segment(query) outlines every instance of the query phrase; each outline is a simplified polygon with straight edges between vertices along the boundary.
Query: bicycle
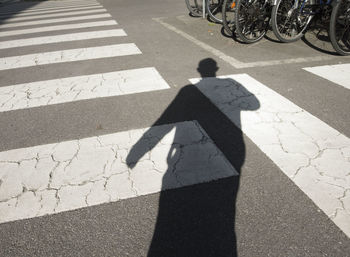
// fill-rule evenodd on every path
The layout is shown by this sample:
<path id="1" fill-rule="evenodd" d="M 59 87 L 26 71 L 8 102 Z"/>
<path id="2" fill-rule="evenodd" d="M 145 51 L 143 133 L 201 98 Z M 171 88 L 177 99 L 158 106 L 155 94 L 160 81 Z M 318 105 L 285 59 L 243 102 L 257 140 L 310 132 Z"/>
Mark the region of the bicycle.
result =
<path id="1" fill-rule="evenodd" d="M 233 36 L 234 33 L 236 29 L 235 22 L 235 14 L 236 0 L 224 0 L 222 6 L 222 22 L 224 29 L 229 36 Z"/>
<path id="2" fill-rule="evenodd" d="M 350 55 L 350 0 L 339 0 L 335 2 L 331 15 L 330 22 L 330 27 L 329 34 L 332 45 L 335 50 L 341 55 Z"/>
<path id="3" fill-rule="evenodd" d="M 224 0 L 205 0 L 204 5 L 205 3 L 205 10 L 209 17 L 212 21 L 218 23 L 222 23 L 222 16 L 221 11 L 222 7 L 221 7 Z M 186 4 L 187 7 L 193 17 L 201 17 L 203 14 L 203 0 L 185 0 Z"/>
<path id="4" fill-rule="evenodd" d="M 270 0 L 237 0 L 236 5 L 235 16 L 235 20 L 236 32 L 241 40 L 246 43 L 253 43 L 258 41 L 262 39 L 268 30 L 270 21 L 272 6 Z"/>
<path id="5" fill-rule="evenodd" d="M 222 7 L 224 0 L 206 0 L 206 10 L 211 20 L 217 23 L 222 23 L 223 21 L 222 11 Z"/>
<path id="6" fill-rule="evenodd" d="M 192 15 L 194 17 L 201 17 L 203 13 L 203 0 L 185 0 L 186 5 L 188 10 L 189 10 L 191 16 Z"/>
<path id="7" fill-rule="evenodd" d="M 229 23 L 234 22 L 232 19 L 228 22 L 225 20 L 224 15 L 224 11 L 223 4 L 225 0 L 205 0 L 205 6 L 206 12 L 211 20 L 217 23 L 222 23 L 226 32 L 230 35 L 232 35 L 232 31 L 231 26 L 226 25 Z M 191 15 L 195 17 L 199 17 L 203 15 L 203 0 L 185 0 L 187 7 L 190 12 Z M 230 0 L 231 2 L 235 0 Z"/>
<path id="8" fill-rule="evenodd" d="M 303 37 L 309 25 L 315 16 L 319 16 L 321 21 L 324 23 L 328 23 L 328 32 L 333 48 L 341 55 L 350 55 L 350 0 L 338 0 L 334 1 L 330 0 L 325 1 L 321 0 L 278 0 L 272 9 L 272 13 L 271 17 L 272 23 L 272 29 L 276 37 L 282 42 L 288 43 L 298 40 Z"/>

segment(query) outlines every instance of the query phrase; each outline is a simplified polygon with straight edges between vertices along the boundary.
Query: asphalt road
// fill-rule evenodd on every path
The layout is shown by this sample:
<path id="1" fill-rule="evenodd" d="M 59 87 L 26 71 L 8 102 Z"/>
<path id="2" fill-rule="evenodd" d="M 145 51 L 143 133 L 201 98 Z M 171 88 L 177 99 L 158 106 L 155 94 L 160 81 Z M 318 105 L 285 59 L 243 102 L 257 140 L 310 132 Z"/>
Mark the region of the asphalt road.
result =
<path id="1" fill-rule="evenodd" d="M 289 44 L 283 44 L 276 41 L 272 33 L 259 42 L 251 45 L 243 44 L 222 34 L 221 26 L 205 19 L 190 17 L 183 0 L 150 0 L 144 1 L 98 0 L 117 23 L 115 27 L 126 31 L 127 37 L 112 37 L 0 49 L 1 58 L 56 51 L 128 43 L 134 43 L 143 54 L 56 63 L 4 70 L 0 69 L 0 89 L 17 84 L 148 67 L 154 67 L 169 85 L 169 89 L 106 97 L 100 97 L 0 112 L 0 151 L 4 153 L 12 150 L 156 126 L 196 120 L 220 150 L 239 175 L 126 199 L 68 211 L 26 219 L 16 219 L 0 224 L 0 256 L 248 256 L 316 256 L 345 257 L 350 255 L 350 239 L 326 214 L 324 210 L 313 200 L 282 171 L 278 163 L 274 162 L 243 129 L 233 123 L 198 89 L 190 85 L 189 79 L 213 74 L 217 76 L 239 74 L 247 74 L 346 137 L 350 137 L 350 89 L 302 70 L 307 67 L 350 63 L 349 57 L 342 57 L 335 54 L 327 40 L 319 41 L 311 31 L 307 33 L 304 40 Z M 42 36 L 52 36 L 68 33 L 67 29 L 1 37 L 0 41 L 21 40 Z M 26 1 L 25 5 L 7 3 L 1 6 L 1 13 L 15 7 L 20 9 L 17 13 L 36 7 L 36 2 Z M 209 58 L 215 61 L 218 69 L 214 71 L 209 65 L 204 72 L 198 65 Z M 346 184 L 343 197 L 345 206 L 349 212 L 350 185 Z M 95 31 L 93 27 L 68 30 L 73 33 Z M 5 176 L 0 171 L 0 188 L 5 185 Z M 0 24 L 0 34 L 15 28 L 1 28 L 6 22 Z M 38 28 L 45 25 L 23 26 L 23 29 Z M 62 22 L 59 24 L 72 24 L 77 22 Z M 233 57 L 229 61 L 222 56 Z"/>

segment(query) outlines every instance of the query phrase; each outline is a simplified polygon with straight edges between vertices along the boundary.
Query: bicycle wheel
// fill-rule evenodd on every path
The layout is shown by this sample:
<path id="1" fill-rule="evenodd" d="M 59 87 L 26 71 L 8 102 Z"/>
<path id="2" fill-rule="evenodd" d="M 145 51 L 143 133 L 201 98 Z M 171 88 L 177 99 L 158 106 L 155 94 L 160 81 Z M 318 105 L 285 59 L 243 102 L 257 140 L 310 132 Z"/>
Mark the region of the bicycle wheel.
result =
<path id="1" fill-rule="evenodd" d="M 206 0 L 206 10 L 211 20 L 218 23 L 222 23 L 222 8 L 223 0 Z"/>
<path id="2" fill-rule="evenodd" d="M 332 11 L 331 15 L 329 35 L 333 48 L 341 55 L 350 55 L 350 0 L 340 0 L 336 2 L 336 3 Z"/>
<path id="3" fill-rule="evenodd" d="M 236 32 L 241 40 L 247 43 L 253 43 L 258 41 L 263 38 L 266 33 L 268 29 L 271 12 L 271 7 L 267 0 L 237 0 L 236 5 L 236 13 L 235 18 Z"/>
<path id="4" fill-rule="evenodd" d="M 229 36 L 232 36 L 234 33 L 236 27 L 235 24 L 235 12 L 236 0 L 225 0 L 223 1 L 222 10 L 222 21 L 224 29 Z"/>
<path id="5" fill-rule="evenodd" d="M 312 18 L 311 12 L 310 8 L 313 8 L 309 5 L 305 5 L 305 2 L 301 0 L 279 0 L 276 5 L 273 6 L 272 11 L 271 20 L 272 18 L 272 29 L 275 35 L 280 41 L 285 43 L 292 42 L 299 40 L 304 34 L 308 25 Z"/>
<path id="6" fill-rule="evenodd" d="M 185 0 L 186 4 L 187 7 L 191 15 L 195 17 L 201 17 L 203 12 L 203 1 L 201 0 Z"/>

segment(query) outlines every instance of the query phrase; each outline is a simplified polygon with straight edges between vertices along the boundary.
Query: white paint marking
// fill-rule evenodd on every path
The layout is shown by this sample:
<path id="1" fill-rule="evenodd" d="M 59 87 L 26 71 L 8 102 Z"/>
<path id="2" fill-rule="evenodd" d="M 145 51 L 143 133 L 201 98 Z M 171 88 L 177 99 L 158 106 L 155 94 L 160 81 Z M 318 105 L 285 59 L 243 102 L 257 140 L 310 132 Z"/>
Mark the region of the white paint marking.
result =
<path id="1" fill-rule="evenodd" d="M 96 1 L 68 1 L 63 3 L 63 2 L 43 1 L 41 2 L 37 1 L 37 2 L 33 4 L 23 2 L 19 2 L 11 4 L 12 5 L 5 5 L 3 9 L 5 11 L 11 10 L 15 11 L 22 10 L 28 10 L 45 8 L 50 7 L 70 6 L 72 5 L 77 6 L 82 6 L 88 4 L 96 4 L 94 5 L 101 4 Z"/>
<path id="2" fill-rule="evenodd" d="M 350 89 L 350 64 L 341 64 L 337 65 L 329 65 L 314 67 L 309 67 L 303 69 L 314 74 L 344 87 L 348 89 Z"/>
<path id="3" fill-rule="evenodd" d="M 23 17 L 19 17 L 1 18 L 0 22 L 4 22 L 6 23 L 13 22 L 30 20 L 34 20 L 39 19 L 39 20 L 49 18 L 58 18 L 68 16 L 80 15 L 89 14 L 97 14 L 106 13 L 107 11 L 106 9 L 102 8 L 99 9 L 78 11 L 61 13 L 45 14 L 41 14 Z"/>
<path id="4" fill-rule="evenodd" d="M 62 11 L 79 8 L 83 8 L 82 9 L 87 7 L 98 8 L 102 7 L 101 5 L 97 4 L 85 4 L 84 6 L 76 5 L 69 5 L 62 7 L 56 7 L 38 8 L 34 9 L 30 8 L 20 9 L 22 8 L 16 9 L 9 9 L 5 12 L 1 12 L 0 15 L 23 14 L 27 14 L 30 15 L 47 11 L 52 10 L 50 11 L 55 11 L 59 10 Z"/>
<path id="5" fill-rule="evenodd" d="M 239 67 L 242 63 L 234 58 L 227 55 L 213 47 L 203 42 L 184 32 L 167 23 L 166 23 L 160 18 L 155 18 L 154 20 L 158 22 L 170 30 L 182 36 L 190 41 L 195 44 L 199 46 L 205 50 L 211 53 L 235 67 Z"/>
<path id="6" fill-rule="evenodd" d="M 61 22 L 76 21 L 88 20 L 93 19 L 106 18 L 110 18 L 111 16 L 110 14 L 106 13 L 107 14 L 90 15 L 74 17 L 59 18 L 55 19 L 42 20 L 30 21 L 24 22 L 8 23 L 4 23 L 0 25 L 0 28 L 7 28 L 23 26 L 27 26 L 44 24 L 57 23 Z"/>
<path id="7" fill-rule="evenodd" d="M 155 18 L 153 19 L 168 29 L 180 35 L 200 47 L 214 55 L 226 62 L 235 68 L 239 69 L 242 68 L 261 67 L 277 65 L 297 63 L 310 62 L 328 60 L 334 58 L 330 56 L 321 56 L 302 58 L 296 58 L 280 60 L 261 61 L 245 63 L 238 60 L 234 58 L 203 42 L 186 33 L 167 23 L 162 20 L 162 18 Z"/>
<path id="8" fill-rule="evenodd" d="M 340 133 L 309 113 L 246 74 L 233 75 L 217 78 L 195 79 L 189 80 L 205 95 L 263 151 L 295 184 L 323 210 L 346 235 L 350 237 L 350 139 Z"/>
<path id="9" fill-rule="evenodd" d="M 52 80 L 13 85 L 5 87 L 0 87 L 0 112 L 16 110 L 69 102 L 106 97 L 146 92 L 166 89 L 170 88 L 166 82 L 157 71 L 156 68 L 145 68 L 105 73 L 72 77 Z"/>
<path id="10" fill-rule="evenodd" d="M 51 36 L 32 38 L 16 40 L 4 41 L 0 42 L 0 49 L 5 49 L 10 48 L 27 46 L 34 45 L 38 45 L 54 43 L 74 41 L 101 38 L 114 37 L 127 36 L 123 29 L 115 29 L 113 30 L 107 30 L 87 32 L 75 33 Z"/>
<path id="11" fill-rule="evenodd" d="M 197 122 L 192 121 L 178 123 L 128 131 L 70 141 L 0 152 L 0 178 L 2 182 L 0 186 L 0 223 L 21 219 L 31 218 L 119 200 L 158 192 L 162 190 L 197 184 L 232 176 L 237 175 L 236 171 Z"/>
<path id="12" fill-rule="evenodd" d="M 111 45 L 95 47 L 74 49 L 42 53 L 25 55 L 21 56 L 8 57 L 0 59 L 0 70 L 5 70 L 26 67 L 58 63 L 79 61 L 96 59 L 138 54 L 141 54 L 141 52 L 134 43 L 128 43 L 124 44 Z"/>
<path id="13" fill-rule="evenodd" d="M 33 9 L 41 8 L 46 7 L 55 7 L 71 5 L 76 5 L 78 6 L 88 4 L 100 4 L 96 1 L 44 1 L 40 2 L 38 1 L 35 3 L 34 4 L 17 1 L 19 2 L 15 3 L 14 3 L 10 5 L 4 6 L 4 9 L 13 9 L 17 10 L 18 8 Z"/>
<path id="14" fill-rule="evenodd" d="M 17 30 L 6 31 L 0 32 L 0 37 L 11 36 L 27 34 L 45 32 L 58 31 L 65 30 L 69 30 L 83 28 L 89 28 L 102 26 L 106 26 L 117 25 L 117 22 L 113 20 L 108 20 L 104 21 L 100 21 L 83 23 L 70 24 L 62 25 L 49 26 L 29 29 Z"/>
<path id="15" fill-rule="evenodd" d="M 43 1 L 41 2 L 37 1 L 36 5 L 33 6 L 34 9 L 37 6 L 56 5 L 63 5 L 75 3 L 75 4 L 86 3 L 98 3 L 97 1 L 93 0 L 51 0 L 47 1 Z M 20 1 L 21 2 L 17 4 L 26 4 Z"/>
<path id="16" fill-rule="evenodd" d="M 260 61 L 253 62 L 243 63 L 238 67 L 236 68 L 242 68 L 261 67 L 270 66 L 286 64 L 292 64 L 310 62 L 315 62 L 328 60 L 333 59 L 335 58 L 331 56 L 316 56 L 314 57 L 303 57 L 287 59 L 278 60 Z"/>
<path id="17" fill-rule="evenodd" d="M 59 14 L 63 12 L 59 10 L 54 9 L 56 10 L 50 10 L 33 13 L 29 12 L 30 13 L 23 12 L 25 13 L 19 12 L 21 13 L 5 14 L 0 14 L 0 19 L 12 18 L 19 17 L 26 17 L 31 16 L 36 17 L 37 15 L 46 14 L 52 14 L 56 13 Z M 69 12 L 79 10 L 98 10 L 103 8 L 99 6 L 88 6 L 86 7 L 75 7 L 68 9 L 67 7 L 64 11 L 63 9 L 64 12 L 68 11 Z"/>

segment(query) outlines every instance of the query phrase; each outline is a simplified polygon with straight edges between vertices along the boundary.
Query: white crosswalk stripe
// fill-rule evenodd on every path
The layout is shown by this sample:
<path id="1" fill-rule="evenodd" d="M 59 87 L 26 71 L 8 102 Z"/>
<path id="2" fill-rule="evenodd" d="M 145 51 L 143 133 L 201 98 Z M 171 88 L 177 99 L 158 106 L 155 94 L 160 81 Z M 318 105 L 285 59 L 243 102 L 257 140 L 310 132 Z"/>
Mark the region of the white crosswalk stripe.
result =
<path id="1" fill-rule="evenodd" d="M 19 56 L 8 57 L 0 59 L 0 70 L 4 70 L 34 66 L 49 64 L 68 62 L 105 58 L 122 56 L 129 55 L 141 54 L 141 52 L 134 43 L 127 43 L 125 44 L 109 45 L 105 46 L 74 49 L 42 53 Z"/>
<path id="2" fill-rule="evenodd" d="M 99 2 L 95 1 L 89 1 L 91 0 L 85 1 L 69 1 L 63 0 L 65 1 L 46 1 L 36 2 L 34 5 L 30 3 L 15 3 L 15 4 L 3 7 L 2 9 L 6 10 L 11 9 L 15 9 L 17 12 L 19 7 L 22 12 L 23 7 L 27 10 L 38 9 L 48 7 L 52 7 L 69 6 L 73 5 L 78 6 L 82 6 L 88 4 L 100 4 Z"/>
<path id="3" fill-rule="evenodd" d="M 11 14 L 0 14 L 0 19 L 13 18 L 18 17 L 22 17 L 31 16 L 36 17 L 37 15 L 52 14 L 57 13 L 59 14 L 63 12 L 58 9 L 54 9 L 54 10 L 41 11 L 41 12 L 34 13 L 28 12 L 30 13 L 23 12 L 19 13 L 15 12 Z M 101 6 L 92 6 L 82 7 L 78 6 L 80 7 L 74 7 L 67 9 L 69 10 L 64 10 L 65 12 L 67 11 L 71 13 L 78 10 L 99 10 L 104 8 Z"/>
<path id="4" fill-rule="evenodd" d="M 82 10 L 72 12 L 58 13 L 60 14 L 55 13 L 51 14 L 40 14 L 23 17 L 6 17 L 2 18 L 1 16 L 1 20 L 8 22 L 13 22 L 30 20 L 41 19 L 39 20 L 43 19 L 52 18 L 52 17 L 57 18 L 61 17 L 78 15 L 91 14 L 95 14 L 106 13 L 107 10 L 103 8 L 98 8 L 100 9 L 86 10 L 80 11 Z"/>
<path id="5" fill-rule="evenodd" d="M 199 79 L 191 79 L 191 83 L 195 85 L 203 93 L 265 153 L 286 175 L 328 215 L 340 229 L 350 237 L 350 206 L 344 205 L 350 186 L 350 179 L 348 175 L 350 170 L 350 139 L 340 133 L 326 124 L 248 75 L 242 74 L 217 78 Z"/>
<path id="6" fill-rule="evenodd" d="M 31 8 L 35 8 L 35 6 L 47 6 L 66 5 L 74 3 L 75 4 L 92 3 L 98 3 L 97 1 L 93 0 L 55 0 L 51 1 L 40 1 L 33 7 Z M 22 4 L 21 2 L 20 4 Z"/>
<path id="7" fill-rule="evenodd" d="M 23 10 L 8 9 L 7 11 L 3 10 L 0 13 L 1 16 L 12 15 L 10 14 L 26 15 L 26 14 L 30 15 L 44 12 L 49 11 L 56 11 L 54 12 L 60 11 L 64 11 L 72 9 L 81 8 L 91 7 L 92 8 L 100 8 L 101 6 L 100 4 L 94 3 L 88 4 L 90 3 L 87 3 L 83 5 L 67 5 L 59 7 L 49 7 L 43 8 L 45 7 L 39 8 L 27 8 Z M 19 12 L 20 10 L 20 14 Z"/>
<path id="8" fill-rule="evenodd" d="M 77 140 L 8 151 L 0 153 L 0 165 L 2 172 L 2 183 L 0 189 L 0 222 L 40 216 L 133 197 L 158 192 L 162 190 L 200 183 L 230 176 L 237 175 L 236 171 L 219 150 L 200 126 L 195 121 L 178 123 L 128 131 Z M 149 142 L 162 138 L 161 142 L 150 149 Z M 137 153 L 131 157 L 126 157 L 131 151 L 142 152 L 139 161 Z M 131 169 L 125 162 L 137 162 L 136 166 Z M 172 153 L 171 161 L 167 163 L 168 153 Z M 176 143 L 182 145 L 181 151 Z M 166 181 L 162 178 L 166 172 Z"/>
<path id="9" fill-rule="evenodd" d="M 83 5 L 87 3 L 99 3 L 98 1 L 92 0 L 63 0 L 59 1 L 55 0 L 57 1 L 44 1 L 40 2 L 36 5 L 31 8 L 36 8 L 38 6 L 64 6 L 72 4 L 81 5 Z"/>
<path id="10" fill-rule="evenodd" d="M 309 67 L 303 69 L 314 74 L 344 87 L 348 89 L 350 89 L 350 64 L 340 64 L 336 65 L 329 65 L 314 67 Z"/>
<path id="11" fill-rule="evenodd" d="M 95 19 L 106 18 L 110 18 L 111 16 L 110 14 L 106 13 L 103 14 L 89 15 L 73 17 L 60 18 L 43 20 L 39 20 L 22 22 L 10 23 L 6 23 L 6 22 L 0 25 L 0 28 L 9 28 L 27 26 L 45 24 L 56 23 L 72 21 L 79 21 Z"/>
<path id="12" fill-rule="evenodd" d="M 48 32 L 54 31 L 69 30 L 84 28 L 89 28 L 102 26 L 106 26 L 117 25 L 117 22 L 114 20 L 105 20 L 107 21 L 102 21 L 90 22 L 82 23 L 70 24 L 62 25 L 48 26 L 35 28 L 27 29 L 4 31 L 0 32 L 0 37 L 11 36 L 29 34 L 33 33 Z"/>
<path id="13" fill-rule="evenodd" d="M 126 36 L 126 33 L 121 29 L 115 29 L 111 30 L 103 30 L 88 32 L 75 33 L 59 35 L 24 39 L 17 40 L 5 41 L 0 42 L 0 49 L 6 49 L 16 47 L 20 47 L 33 45 L 37 45 L 53 43 L 65 42 L 83 40 L 102 38 Z"/>
<path id="14" fill-rule="evenodd" d="M 0 153 L 0 222 L 34 217 L 93 205 L 160 191 L 165 186 L 162 182 L 161 168 L 166 172 L 165 159 L 155 154 L 153 159 L 136 165 L 129 177 L 129 171 L 120 171 L 121 166 L 126 168 L 124 155 L 147 129 L 139 129 L 119 133 L 21 149 L 12 150 Z M 141 68 L 137 69 L 71 77 L 13 85 L 0 88 L 0 112 L 24 109 L 89 99 L 168 89 L 168 85 L 155 68 Z M 152 128 L 148 138 L 161 136 L 164 131 L 165 138 L 153 150 L 153 154 L 173 147 L 173 137 L 176 129 L 176 140 L 186 146 L 186 150 L 181 151 L 181 159 L 193 158 L 193 152 L 201 151 L 205 154 L 217 154 L 213 167 L 226 168 L 219 173 L 208 170 L 207 177 L 201 176 L 201 181 L 208 181 L 217 176 L 230 176 L 236 174 L 233 168 L 226 160 L 196 122 L 185 122 L 176 124 Z M 69 62 L 127 55 L 142 54 L 134 43 L 129 43 L 41 53 L 7 57 L 1 60 L 0 69 L 5 70 L 22 67 Z M 37 37 L 0 42 L 0 48 L 4 49 L 13 47 L 72 41 L 126 35 L 122 29 L 64 34 L 53 36 Z M 116 25 L 115 21 L 106 21 L 43 27 L 24 30 L 10 31 L 6 33 L 30 33 L 97 26 Z M 29 173 L 23 174 L 20 167 L 13 164 L 13 157 L 20 159 L 20 163 L 31 166 L 27 152 L 42 156 L 42 169 L 37 165 L 32 166 L 33 173 L 28 177 Z M 180 170 L 178 176 L 169 180 L 168 188 L 178 187 L 187 183 Z M 158 166 L 146 176 L 138 171 L 151 164 Z M 25 184 L 30 193 L 17 195 L 19 187 L 17 182 Z M 81 186 L 82 180 L 89 177 L 93 180 L 87 184 L 90 196 L 84 196 L 87 186 Z M 72 178 L 67 163 L 73 164 L 77 177 Z M 198 168 L 204 164 L 199 158 L 191 168 Z M 57 177 L 52 169 L 51 164 L 56 165 Z M 66 162 L 69 152 L 73 154 L 70 161 Z M 45 189 L 44 185 L 47 178 L 51 181 Z M 125 183 L 132 177 L 136 183 Z M 131 142 L 126 141 L 126 135 L 130 135 Z M 111 169 L 107 172 L 106 160 Z M 105 142 L 105 146 L 95 144 Z M 52 170 L 53 174 L 47 174 L 48 170 Z M 88 174 L 94 165 L 93 173 Z M 87 16 L 90 20 L 96 16 Z M 62 171 L 67 173 L 62 178 Z M 110 151 L 114 147 L 117 152 Z M 87 165 L 93 165 L 86 170 Z M 198 177 L 193 169 L 193 175 Z M 78 156 L 79 162 L 74 161 Z M 179 151 L 175 156 L 179 158 Z M 90 158 L 97 154 L 97 158 Z M 88 164 L 87 159 L 93 161 Z M 54 162 L 49 165 L 47 161 Z M 72 197 L 72 192 L 77 197 Z M 189 183 L 199 182 L 195 180 Z M 28 22 L 26 25 L 35 23 Z"/>
<path id="15" fill-rule="evenodd" d="M 36 82 L 21 84 L 5 87 L 0 87 L 0 112 L 29 108 L 48 105 L 90 99 L 137 93 L 165 89 L 170 88 L 155 68 L 142 68 L 138 69 L 90 75 L 58 79 L 53 80 Z"/>

